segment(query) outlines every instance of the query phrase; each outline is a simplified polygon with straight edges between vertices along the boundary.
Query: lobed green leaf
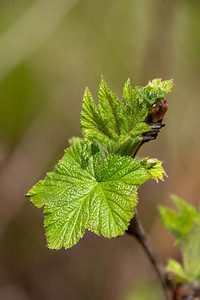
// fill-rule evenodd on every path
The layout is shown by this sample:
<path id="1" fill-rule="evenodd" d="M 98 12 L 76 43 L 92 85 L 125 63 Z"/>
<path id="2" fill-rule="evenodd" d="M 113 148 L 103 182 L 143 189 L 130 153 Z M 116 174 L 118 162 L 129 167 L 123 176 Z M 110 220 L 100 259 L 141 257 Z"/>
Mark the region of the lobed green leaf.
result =
<path id="1" fill-rule="evenodd" d="M 131 158 L 114 154 L 108 156 L 101 162 L 99 152 L 89 145 L 85 151 L 86 145 L 82 141 L 67 149 L 62 159 L 61 159 L 53 172 L 47 174 L 46 179 L 40 181 L 26 194 L 37 207 L 45 206 L 44 212 L 45 216 L 45 227 L 49 248 L 59 249 L 62 247 L 68 248 L 76 244 L 83 235 L 86 229 L 93 231 L 97 234 L 110 238 L 123 234 L 128 227 L 130 221 L 134 214 L 134 208 L 137 203 L 137 190 L 142 183 L 151 178 L 154 178 L 153 171 L 156 165 L 161 162 L 148 163 L 147 160 L 138 161 Z M 162 178 L 163 171 L 158 177 Z"/>

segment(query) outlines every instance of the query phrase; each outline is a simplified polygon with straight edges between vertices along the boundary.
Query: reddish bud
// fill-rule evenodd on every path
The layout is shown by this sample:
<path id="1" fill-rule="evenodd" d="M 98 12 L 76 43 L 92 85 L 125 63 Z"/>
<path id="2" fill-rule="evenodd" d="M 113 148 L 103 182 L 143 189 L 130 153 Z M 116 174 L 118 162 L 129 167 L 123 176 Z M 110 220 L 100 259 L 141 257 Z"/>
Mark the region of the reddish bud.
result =
<path id="1" fill-rule="evenodd" d="M 155 104 L 154 105 L 150 110 L 149 113 L 148 117 L 151 121 L 153 123 L 157 123 L 159 121 L 163 120 L 164 116 L 167 111 L 168 107 L 168 103 L 167 100 L 161 100 Z"/>

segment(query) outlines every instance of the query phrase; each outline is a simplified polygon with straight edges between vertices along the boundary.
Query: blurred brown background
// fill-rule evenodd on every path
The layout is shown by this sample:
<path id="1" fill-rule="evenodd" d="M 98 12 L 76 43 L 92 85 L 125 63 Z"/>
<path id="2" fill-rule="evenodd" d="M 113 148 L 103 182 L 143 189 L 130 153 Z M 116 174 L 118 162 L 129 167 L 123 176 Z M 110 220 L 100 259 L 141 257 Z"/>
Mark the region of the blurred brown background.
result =
<path id="1" fill-rule="evenodd" d="M 113 91 L 121 98 L 123 85 L 129 76 L 133 85 L 144 85 L 153 78 L 174 79 L 174 93 L 169 96 L 169 108 L 165 121 L 167 125 L 162 131 L 157 140 L 144 146 L 139 154 L 159 158 L 163 163 L 169 178 L 158 184 L 152 181 L 145 184 L 140 190 L 140 198 L 139 211 L 145 227 L 152 239 L 164 263 L 171 257 L 179 259 L 179 250 L 174 247 L 174 240 L 164 228 L 159 220 L 156 207 L 160 202 L 170 206 L 169 193 L 175 193 L 198 206 L 200 191 L 200 136 L 199 132 L 200 124 L 199 114 L 200 108 L 199 94 L 200 82 L 200 1 L 187 0 L 128 0 L 100 0 L 0 0 L 0 7 L 0 300 L 53 300 L 57 299 L 84 300 L 127 300 L 162 299 L 162 294 L 154 273 L 142 250 L 135 240 L 127 235 L 111 240 L 100 238 L 88 232 L 77 245 L 68 250 L 53 251 L 47 249 L 44 233 L 42 209 L 36 209 L 24 196 L 31 186 L 44 176 L 46 171 L 52 169 L 68 144 L 68 138 L 81 135 L 79 120 L 84 89 L 87 85 L 96 98 L 101 73 Z"/>

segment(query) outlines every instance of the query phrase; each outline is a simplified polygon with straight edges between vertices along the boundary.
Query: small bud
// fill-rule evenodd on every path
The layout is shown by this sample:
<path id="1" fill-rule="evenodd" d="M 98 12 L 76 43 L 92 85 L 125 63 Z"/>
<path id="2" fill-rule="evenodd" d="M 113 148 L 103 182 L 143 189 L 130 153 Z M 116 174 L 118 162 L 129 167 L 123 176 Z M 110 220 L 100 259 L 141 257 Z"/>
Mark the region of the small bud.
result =
<path id="1" fill-rule="evenodd" d="M 167 100 L 160 100 L 160 101 L 153 105 L 153 106 L 150 110 L 148 116 L 148 117 L 151 121 L 153 123 L 157 123 L 159 121 L 163 120 L 164 116 L 167 111 L 168 107 L 168 103 Z"/>
<path id="2" fill-rule="evenodd" d="M 156 162 L 157 160 L 153 158 L 149 158 L 151 159 L 147 159 L 147 164 L 151 164 Z"/>

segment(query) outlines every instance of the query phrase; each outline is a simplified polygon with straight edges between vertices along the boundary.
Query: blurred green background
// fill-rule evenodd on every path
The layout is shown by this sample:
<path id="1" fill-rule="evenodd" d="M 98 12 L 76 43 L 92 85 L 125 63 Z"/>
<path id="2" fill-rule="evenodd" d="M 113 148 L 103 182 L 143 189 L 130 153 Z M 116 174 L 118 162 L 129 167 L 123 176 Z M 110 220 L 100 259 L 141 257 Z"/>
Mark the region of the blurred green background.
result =
<path id="1" fill-rule="evenodd" d="M 139 154 L 157 158 L 164 161 L 164 167 L 169 177 L 165 181 L 158 184 L 152 181 L 144 184 L 139 193 L 140 198 L 139 211 L 143 222 L 163 262 L 166 263 L 168 257 L 179 259 L 179 250 L 174 247 L 174 240 L 160 222 L 156 207 L 160 202 L 170 206 L 169 193 L 175 193 L 197 206 L 200 194 L 200 120 L 199 116 L 200 106 L 199 96 L 200 80 L 200 1 L 190 0 L 132 0 L 126 1 L 118 0 L 102 1 L 85 0 L 0 0 L 0 7 L 0 300 L 52 300 L 59 299 L 82 300 L 111 300 L 141 300 L 145 299 L 160 300 L 163 296 L 153 270 L 141 248 L 133 238 L 125 235 L 119 238 L 109 240 L 89 233 L 72 249 L 55 251 L 47 249 L 44 233 L 42 209 L 36 209 L 24 196 L 31 186 L 44 176 L 46 171 L 51 170 L 68 145 L 68 138 L 81 135 L 79 120 L 84 89 L 87 85 L 96 98 L 101 73 L 113 91 L 121 98 L 123 83 L 130 77 L 133 85 L 146 85 L 152 78 L 174 79 L 174 93 L 169 96 L 169 109 L 165 120 L 166 126 L 160 134 L 157 140 L 144 146 Z"/>

